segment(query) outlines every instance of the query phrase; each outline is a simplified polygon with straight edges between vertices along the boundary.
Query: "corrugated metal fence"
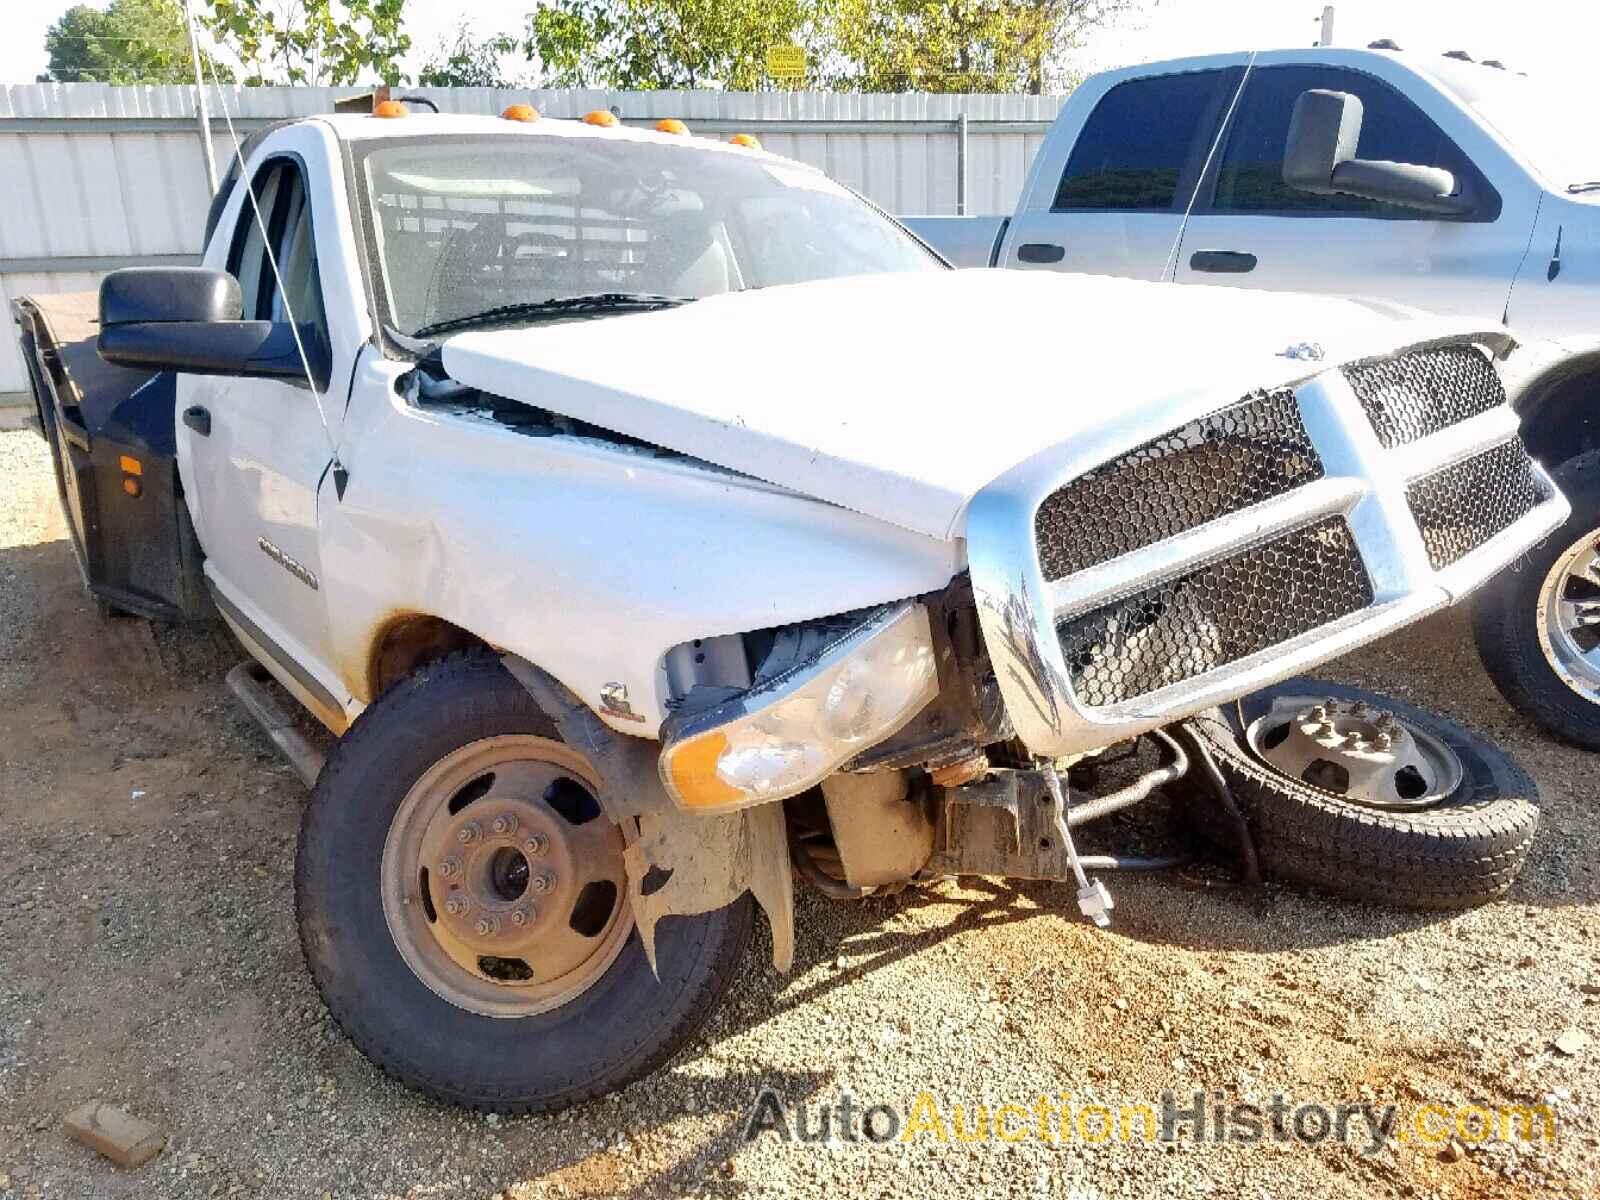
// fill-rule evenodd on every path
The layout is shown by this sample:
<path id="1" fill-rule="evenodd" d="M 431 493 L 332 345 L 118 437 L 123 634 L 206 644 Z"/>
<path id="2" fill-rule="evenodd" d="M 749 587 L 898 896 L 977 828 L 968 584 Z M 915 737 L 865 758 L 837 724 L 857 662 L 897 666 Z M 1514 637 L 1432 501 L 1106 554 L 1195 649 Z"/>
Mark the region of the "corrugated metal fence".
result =
<path id="1" fill-rule="evenodd" d="M 108 269 L 137 262 L 189 262 L 198 252 L 208 198 L 193 87 L 114 87 L 92 84 L 0 86 L 0 304 L 19 294 L 91 289 Z M 819 93 L 528 91 L 423 88 L 405 92 L 428 97 L 444 112 L 495 113 L 514 102 L 531 102 L 549 117 L 575 117 L 596 108 L 615 108 L 627 123 L 680 116 L 699 134 L 756 133 L 769 150 L 813 164 L 897 214 L 1000 213 L 1011 211 L 1032 157 L 1063 98 L 1004 95 L 862 95 Z M 230 87 L 211 91 L 214 146 L 222 162 L 231 147 L 221 113 L 231 113 L 240 135 L 272 119 L 331 111 L 335 98 L 360 89 Z M 21 392 L 28 383 L 10 330 L 0 340 L 0 397 Z"/>

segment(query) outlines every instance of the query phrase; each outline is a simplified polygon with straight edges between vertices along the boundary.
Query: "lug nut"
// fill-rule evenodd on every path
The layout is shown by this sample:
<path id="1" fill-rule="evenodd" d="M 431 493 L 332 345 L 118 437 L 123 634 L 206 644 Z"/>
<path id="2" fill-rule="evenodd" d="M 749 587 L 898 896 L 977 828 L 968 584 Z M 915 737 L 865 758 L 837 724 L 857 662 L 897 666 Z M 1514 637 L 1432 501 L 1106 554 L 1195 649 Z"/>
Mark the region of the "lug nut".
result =
<path id="1" fill-rule="evenodd" d="M 532 914 L 527 909 L 516 909 L 510 915 L 510 920 L 512 925 L 520 928 L 526 926 L 532 918 Z"/>
<path id="2" fill-rule="evenodd" d="M 533 891 L 540 894 L 548 893 L 555 885 L 557 879 L 552 873 L 542 872 L 532 877 L 529 885 Z"/>
<path id="3" fill-rule="evenodd" d="M 468 912 L 472 906 L 465 897 L 453 896 L 446 901 L 445 908 L 448 913 L 455 916 L 461 916 Z"/>
<path id="4" fill-rule="evenodd" d="M 492 936 L 499 931 L 499 921 L 497 917 L 491 916 L 484 916 L 479 919 L 475 926 L 475 930 L 478 935 L 484 937 Z"/>
<path id="5" fill-rule="evenodd" d="M 445 878 L 454 878 L 460 875 L 462 868 L 460 860 L 454 856 L 450 856 L 440 862 L 438 870 L 440 875 Z"/>
<path id="6" fill-rule="evenodd" d="M 549 852 L 549 841 L 545 835 L 538 833 L 532 833 L 525 842 L 525 847 L 528 853 L 537 856 L 542 856 Z"/>
<path id="7" fill-rule="evenodd" d="M 497 835 L 504 836 L 514 833 L 519 825 L 515 814 L 507 812 L 496 816 L 491 827 L 493 832 Z"/>
<path id="8" fill-rule="evenodd" d="M 468 822 L 459 829 L 456 840 L 464 845 L 469 845 L 478 841 L 481 836 L 481 827 L 475 822 Z"/>

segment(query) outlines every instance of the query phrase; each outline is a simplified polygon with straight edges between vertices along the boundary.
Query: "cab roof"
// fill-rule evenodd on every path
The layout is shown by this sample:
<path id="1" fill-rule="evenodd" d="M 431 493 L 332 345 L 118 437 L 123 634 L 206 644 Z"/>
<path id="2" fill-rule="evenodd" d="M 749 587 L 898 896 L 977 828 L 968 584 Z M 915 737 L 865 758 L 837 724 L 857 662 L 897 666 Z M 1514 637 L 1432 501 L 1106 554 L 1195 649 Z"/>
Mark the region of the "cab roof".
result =
<path id="1" fill-rule="evenodd" d="M 304 119 L 325 123 L 341 141 L 355 143 L 385 139 L 440 136 L 449 137 L 556 137 L 639 142 L 678 146 L 686 145 L 709 151 L 758 156 L 790 165 L 805 165 L 761 149 L 735 145 L 716 137 L 694 135 L 691 123 L 690 135 L 665 133 L 626 124 L 608 126 L 590 125 L 581 120 L 543 117 L 531 122 L 506 119 L 494 115 L 412 112 L 402 117 L 387 118 L 366 114 L 320 114 Z"/>

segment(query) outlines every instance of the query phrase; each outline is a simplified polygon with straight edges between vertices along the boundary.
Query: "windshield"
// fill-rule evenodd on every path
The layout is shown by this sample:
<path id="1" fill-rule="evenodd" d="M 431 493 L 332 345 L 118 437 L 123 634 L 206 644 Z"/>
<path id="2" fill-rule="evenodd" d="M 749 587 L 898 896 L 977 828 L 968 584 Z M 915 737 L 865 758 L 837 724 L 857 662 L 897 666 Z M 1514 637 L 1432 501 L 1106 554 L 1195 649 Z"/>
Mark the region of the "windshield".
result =
<path id="1" fill-rule="evenodd" d="M 601 294 L 632 293 L 692 299 L 727 292 L 857 274 L 944 269 L 939 260 L 871 206 L 817 172 L 749 154 L 615 138 L 544 136 L 425 138 L 376 142 L 363 156 L 360 173 L 369 220 L 369 256 L 386 323 L 405 334 L 502 307 Z"/>
<path id="2" fill-rule="evenodd" d="M 1459 79 L 1448 80 L 1465 102 L 1502 135 L 1510 145 L 1527 158 L 1537 171 L 1556 187 L 1600 181 L 1600 127 L 1594 122 L 1592 101 L 1577 84 L 1565 84 L 1481 68 L 1473 73 L 1468 87 Z"/>

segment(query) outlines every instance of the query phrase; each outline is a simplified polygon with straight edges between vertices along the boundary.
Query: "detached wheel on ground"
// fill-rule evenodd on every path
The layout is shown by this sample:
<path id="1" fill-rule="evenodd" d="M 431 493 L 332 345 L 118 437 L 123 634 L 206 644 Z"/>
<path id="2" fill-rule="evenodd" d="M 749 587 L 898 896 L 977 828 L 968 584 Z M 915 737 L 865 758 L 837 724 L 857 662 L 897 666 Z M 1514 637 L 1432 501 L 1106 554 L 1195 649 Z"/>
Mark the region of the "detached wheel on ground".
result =
<path id="1" fill-rule="evenodd" d="M 309 968 L 333 1016 L 367 1057 L 403 1081 L 448 1102 L 509 1113 L 561 1108 L 621 1087 L 660 1066 L 708 1018 L 730 983 L 749 936 L 752 906 L 748 896 L 712 914 L 665 919 L 655 931 L 660 981 L 651 973 L 628 906 L 622 833 L 600 810 L 597 779 L 586 758 L 562 743 L 544 713 L 493 656 L 471 654 L 432 664 L 393 688 L 363 714 L 330 755 L 305 814 L 297 862 L 296 895 L 301 938 Z"/>
<path id="2" fill-rule="evenodd" d="M 1237 705 L 1203 714 L 1182 725 L 1184 739 L 1210 753 L 1249 827 L 1264 877 L 1306 885 L 1337 896 L 1413 908 L 1454 910 L 1503 895 L 1523 868 L 1537 826 L 1536 789 L 1531 779 L 1499 748 L 1445 718 L 1372 691 L 1298 678 L 1255 693 Z M 1223 848 L 1237 845 L 1236 833 L 1197 763 L 1184 782 L 1196 828 Z"/>
<path id="3" fill-rule="evenodd" d="M 1529 553 L 1525 563 L 1500 575 L 1482 590 L 1474 606 L 1474 633 L 1479 653 L 1493 682 L 1511 704 L 1556 735 L 1583 748 L 1600 751 L 1600 451 L 1593 451 L 1569 460 L 1552 470 L 1553 479 L 1572 505 L 1572 514 L 1563 526 Z"/>

